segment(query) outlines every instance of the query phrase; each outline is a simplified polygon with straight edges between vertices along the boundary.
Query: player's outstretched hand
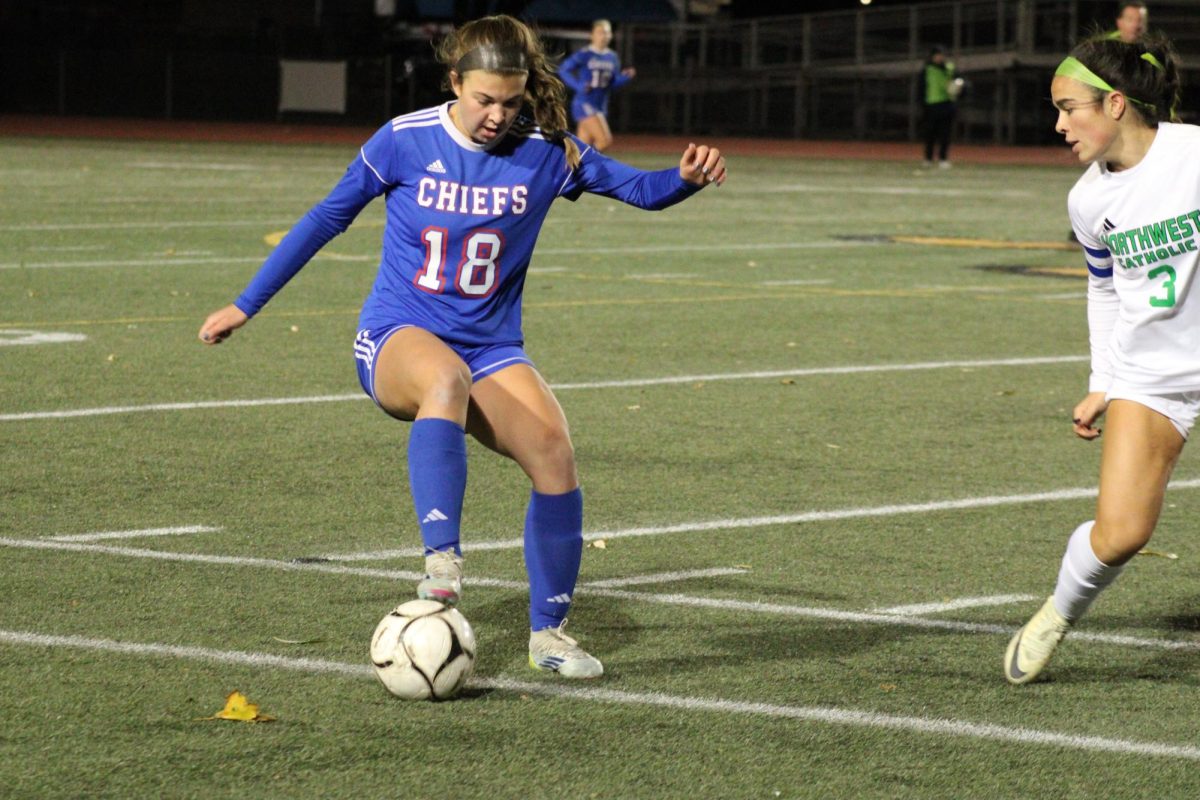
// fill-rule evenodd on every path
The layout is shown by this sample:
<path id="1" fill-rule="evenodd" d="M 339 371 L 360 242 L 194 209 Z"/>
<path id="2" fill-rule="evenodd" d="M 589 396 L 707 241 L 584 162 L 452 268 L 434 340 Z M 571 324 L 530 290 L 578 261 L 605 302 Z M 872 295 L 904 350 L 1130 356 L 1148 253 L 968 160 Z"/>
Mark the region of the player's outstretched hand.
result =
<path id="1" fill-rule="evenodd" d="M 207 316 L 199 331 L 199 338 L 203 343 L 211 345 L 219 344 L 231 335 L 234 330 L 245 324 L 248 320 L 248 316 L 235 305 L 231 304 Z"/>
<path id="2" fill-rule="evenodd" d="M 704 186 L 710 183 L 714 183 L 719 186 L 725 181 L 726 177 L 725 159 L 717 148 L 689 143 L 680 161 L 680 174 L 682 179 L 695 185 Z"/>
<path id="3" fill-rule="evenodd" d="M 1081 438 L 1088 440 L 1093 440 L 1100 436 L 1102 431 L 1094 425 L 1105 412 L 1108 405 L 1105 392 L 1091 392 L 1081 401 L 1077 404 L 1073 411 L 1073 429 L 1075 434 Z"/>

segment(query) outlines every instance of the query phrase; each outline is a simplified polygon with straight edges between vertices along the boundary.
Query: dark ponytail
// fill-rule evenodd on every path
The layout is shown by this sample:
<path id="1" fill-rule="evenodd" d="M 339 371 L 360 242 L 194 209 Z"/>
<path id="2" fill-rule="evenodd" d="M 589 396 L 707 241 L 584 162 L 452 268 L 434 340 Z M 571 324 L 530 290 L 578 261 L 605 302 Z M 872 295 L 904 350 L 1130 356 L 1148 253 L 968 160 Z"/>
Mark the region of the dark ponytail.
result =
<path id="1" fill-rule="evenodd" d="M 1136 43 L 1126 43 L 1119 40 L 1102 36 L 1089 38 L 1076 45 L 1071 54 L 1114 89 L 1122 92 L 1136 111 L 1151 128 L 1162 122 L 1178 121 L 1177 109 L 1181 94 L 1179 59 L 1171 42 L 1163 35 L 1149 34 Z M 1102 90 L 1094 89 L 1098 97 L 1103 95 Z"/>

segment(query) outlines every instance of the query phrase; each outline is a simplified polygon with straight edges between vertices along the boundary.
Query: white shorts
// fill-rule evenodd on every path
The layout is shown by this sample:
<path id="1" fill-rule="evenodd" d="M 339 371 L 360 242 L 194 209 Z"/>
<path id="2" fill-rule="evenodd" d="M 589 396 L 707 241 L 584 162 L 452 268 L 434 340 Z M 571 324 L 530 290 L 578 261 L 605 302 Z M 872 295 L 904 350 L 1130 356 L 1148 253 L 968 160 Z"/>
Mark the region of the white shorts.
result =
<path id="1" fill-rule="evenodd" d="M 1178 393 L 1150 394 L 1115 383 L 1106 394 L 1106 401 L 1118 399 L 1136 402 L 1166 417 L 1186 440 L 1200 413 L 1200 391 Z"/>

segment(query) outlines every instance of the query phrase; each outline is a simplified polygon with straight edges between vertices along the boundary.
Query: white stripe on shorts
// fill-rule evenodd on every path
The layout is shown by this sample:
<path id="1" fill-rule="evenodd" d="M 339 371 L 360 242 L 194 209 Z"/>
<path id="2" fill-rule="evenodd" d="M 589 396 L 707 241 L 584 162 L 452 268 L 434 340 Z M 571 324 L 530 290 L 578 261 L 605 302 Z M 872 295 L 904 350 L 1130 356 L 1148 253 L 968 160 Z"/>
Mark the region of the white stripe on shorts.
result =
<path id="1" fill-rule="evenodd" d="M 482 373 L 494 371 L 496 367 L 510 362 L 531 363 L 528 359 L 523 357 L 513 356 L 484 366 L 472 372 L 471 376 L 473 380 Z"/>

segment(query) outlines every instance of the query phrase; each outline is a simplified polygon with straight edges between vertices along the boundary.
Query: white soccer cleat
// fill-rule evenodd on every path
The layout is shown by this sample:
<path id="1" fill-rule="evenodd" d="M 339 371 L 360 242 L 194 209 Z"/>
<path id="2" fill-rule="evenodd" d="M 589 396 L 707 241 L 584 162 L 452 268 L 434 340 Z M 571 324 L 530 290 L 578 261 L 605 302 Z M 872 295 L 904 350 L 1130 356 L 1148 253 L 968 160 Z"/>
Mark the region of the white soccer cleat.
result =
<path id="1" fill-rule="evenodd" d="M 462 591 L 463 557 L 449 549 L 444 551 L 433 551 L 426 556 L 426 576 L 418 583 L 417 594 L 420 599 L 437 601 L 449 607 L 453 607 L 459 602 Z"/>
<path id="2" fill-rule="evenodd" d="M 603 674 L 603 667 L 600 661 L 579 647 L 578 642 L 562 632 L 566 624 L 566 619 L 556 628 L 549 628 L 530 633 L 529 664 L 534 669 L 555 672 L 562 677 L 573 679 L 587 679 L 599 677 Z"/>
<path id="3" fill-rule="evenodd" d="M 1025 684 L 1035 679 L 1049 661 L 1059 643 L 1072 624 L 1058 613 L 1051 596 L 1040 609 L 1014 636 L 1008 646 L 1004 660 L 1005 678 L 1014 685 Z"/>

